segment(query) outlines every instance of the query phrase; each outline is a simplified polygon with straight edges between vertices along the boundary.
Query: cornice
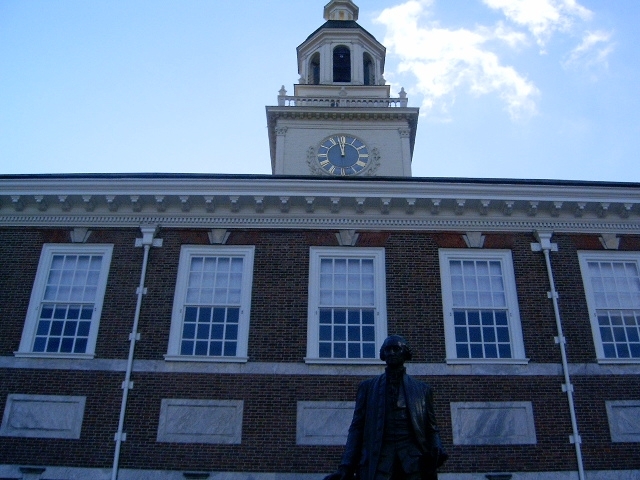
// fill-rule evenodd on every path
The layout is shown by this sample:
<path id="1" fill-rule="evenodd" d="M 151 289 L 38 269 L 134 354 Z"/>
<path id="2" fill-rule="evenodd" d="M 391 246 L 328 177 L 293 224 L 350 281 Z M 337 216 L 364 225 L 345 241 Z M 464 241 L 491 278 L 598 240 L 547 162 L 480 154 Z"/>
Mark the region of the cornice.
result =
<path id="1" fill-rule="evenodd" d="M 412 123 L 417 123 L 419 112 L 419 108 L 411 107 L 390 107 L 386 106 L 380 107 L 333 107 L 285 106 L 266 106 L 268 121 L 272 122 L 278 119 L 290 119 L 325 120 L 334 121 L 341 120 L 345 121 L 394 120 L 406 120 Z"/>
<path id="2" fill-rule="evenodd" d="M 383 197 L 402 198 L 406 197 L 452 199 L 473 199 L 553 202 L 603 202 L 640 204 L 640 184 L 624 183 L 535 180 L 430 178 L 377 177 L 373 178 L 334 178 L 302 176 L 243 175 L 122 174 L 61 174 L 57 175 L 18 175 L 0 176 L 0 214 L 12 201 L 12 197 L 18 196 L 29 197 L 91 196 L 97 198 L 102 196 L 159 195 L 175 196 L 186 195 L 263 195 L 316 196 Z"/>
<path id="3" fill-rule="evenodd" d="M 597 233 L 640 234 L 640 225 L 636 222 L 612 222 L 588 221 L 578 222 L 564 221 L 515 219 L 511 220 L 483 220 L 479 218 L 457 219 L 435 219 L 370 217 L 360 218 L 356 217 L 270 216 L 223 216 L 216 215 L 204 216 L 136 215 L 102 216 L 82 215 L 19 216 L 0 216 L 0 227 L 77 227 L 90 226 L 94 228 L 126 228 L 149 224 L 159 225 L 166 228 L 198 228 L 209 229 L 213 228 L 298 229 L 331 229 L 388 230 L 439 231 L 462 231 L 501 232 L 509 231 L 528 232 L 540 230 L 569 233 Z"/>
<path id="4" fill-rule="evenodd" d="M 125 227 L 149 223 L 175 227 L 208 228 L 278 228 L 341 229 L 526 231 L 545 230 L 572 232 L 603 232 L 640 234 L 640 187 L 634 184 L 576 183 L 517 181 L 398 179 L 360 179 L 353 181 L 299 177 L 238 176 L 74 176 L 0 178 L 0 226 Z"/>

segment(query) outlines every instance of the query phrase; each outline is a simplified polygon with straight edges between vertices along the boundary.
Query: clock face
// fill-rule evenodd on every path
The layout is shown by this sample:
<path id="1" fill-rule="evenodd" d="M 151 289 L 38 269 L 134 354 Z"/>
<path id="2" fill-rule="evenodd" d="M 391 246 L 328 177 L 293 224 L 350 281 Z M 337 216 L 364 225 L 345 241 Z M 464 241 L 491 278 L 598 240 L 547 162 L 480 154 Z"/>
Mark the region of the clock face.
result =
<path id="1" fill-rule="evenodd" d="M 341 176 L 355 175 L 361 172 L 366 168 L 370 161 L 369 151 L 365 144 L 361 140 L 356 137 L 348 135 L 337 134 L 329 137 L 323 141 L 318 149 L 317 159 L 322 170 L 332 175 Z"/>

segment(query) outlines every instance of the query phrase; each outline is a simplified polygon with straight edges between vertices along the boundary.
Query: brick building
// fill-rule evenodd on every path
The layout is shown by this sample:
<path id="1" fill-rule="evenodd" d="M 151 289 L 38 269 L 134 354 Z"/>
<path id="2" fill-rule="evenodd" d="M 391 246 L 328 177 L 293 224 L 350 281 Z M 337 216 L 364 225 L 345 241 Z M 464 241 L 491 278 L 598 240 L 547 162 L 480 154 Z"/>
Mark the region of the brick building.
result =
<path id="1" fill-rule="evenodd" d="M 356 23 L 359 9 L 349 0 L 331 0 L 325 8 L 325 23 L 298 47 L 300 81 L 291 97 L 281 90 L 277 106 L 267 107 L 273 175 L 20 175 L 0 177 L 0 412 L 0 478 L 66 480 L 89 479 L 319 479 L 338 465 L 359 382 L 383 371 L 376 353 L 387 334 L 405 335 L 415 354 L 408 372 L 433 385 L 442 438 L 451 458 L 441 471 L 441 479 L 593 480 L 640 479 L 640 185 L 627 183 L 413 178 L 410 171 L 419 109 L 409 107 L 404 91 L 394 99 L 383 79 L 385 48 Z"/>

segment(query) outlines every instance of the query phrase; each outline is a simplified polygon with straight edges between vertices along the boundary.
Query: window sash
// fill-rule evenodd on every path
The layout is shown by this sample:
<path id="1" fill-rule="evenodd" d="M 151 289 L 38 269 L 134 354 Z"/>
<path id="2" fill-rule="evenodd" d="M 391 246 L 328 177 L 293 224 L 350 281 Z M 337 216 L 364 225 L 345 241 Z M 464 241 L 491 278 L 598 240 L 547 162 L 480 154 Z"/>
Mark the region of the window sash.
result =
<path id="1" fill-rule="evenodd" d="M 371 307 L 375 306 L 375 275 L 373 259 L 367 258 L 321 258 L 320 263 L 320 306 L 361 307 L 359 308 Z"/>
<path id="2" fill-rule="evenodd" d="M 182 327 L 180 355 L 211 356 L 236 356 L 237 352 L 238 330 L 241 305 L 242 277 L 244 258 L 239 256 L 215 255 L 193 255 L 189 260 L 189 269 L 186 296 L 183 306 Z"/>
<path id="3" fill-rule="evenodd" d="M 18 354 L 69 356 L 73 357 L 93 355 L 112 252 L 113 245 L 79 245 L 45 244 L 42 251 L 23 334 Z"/>
<path id="4" fill-rule="evenodd" d="M 103 254 L 86 255 L 57 253 L 53 255 L 44 289 L 44 293 L 32 348 L 32 352 L 61 353 L 86 353 L 88 340 L 102 265 Z"/>
<path id="5" fill-rule="evenodd" d="M 365 358 L 376 359 L 375 317 L 376 313 L 374 308 L 365 309 L 361 308 L 319 308 L 319 358 L 361 359 Z"/>
<path id="6" fill-rule="evenodd" d="M 207 306 L 203 307 L 185 306 L 184 312 L 181 341 L 180 355 L 219 356 L 237 356 L 237 348 L 240 307 L 223 307 Z"/>
<path id="7" fill-rule="evenodd" d="M 597 316 L 600 335 L 605 358 L 626 359 L 640 359 L 640 310 L 597 310 Z"/>
<path id="8" fill-rule="evenodd" d="M 378 349 L 386 334 L 386 300 L 384 274 L 384 249 L 363 249 L 327 247 L 312 247 L 310 260 L 308 347 L 307 361 L 323 361 L 366 362 L 377 361 Z"/>
<path id="9" fill-rule="evenodd" d="M 180 261 L 174 301 L 170 339 L 167 358 L 223 360 L 246 361 L 254 247 L 209 247 L 183 246 Z"/>
<path id="10" fill-rule="evenodd" d="M 453 306 L 463 308 L 497 308 L 506 309 L 506 298 L 502 265 L 500 260 L 450 259 L 449 267 Z"/>
<path id="11" fill-rule="evenodd" d="M 587 298 L 587 303 L 590 313 L 595 344 L 598 358 L 605 361 L 640 361 L 640 272 L 638 255 L 624 252 L 595 253 L 580 252 L 580 261 Z"/>
<path id="12" fill-rule="evenodd" d="M 450 249 L 440 249 L 441 282 L 443 291 L 443 305 L 445 317 L 445 337 L 448 362 L 458 361 L 509 362 L 525 360 L 511 255 L 510 251 L 494 250 L 488 251 Z"/>
<path id="13" fill-rule="evenodd" d="M 455 336 L 456 354 L 457 358 L 469 358 L 492 359 L 501 358 L 505 359 L 512 358 L 511 338 L 508 317 L 508 310 L 453 309 Z"/>

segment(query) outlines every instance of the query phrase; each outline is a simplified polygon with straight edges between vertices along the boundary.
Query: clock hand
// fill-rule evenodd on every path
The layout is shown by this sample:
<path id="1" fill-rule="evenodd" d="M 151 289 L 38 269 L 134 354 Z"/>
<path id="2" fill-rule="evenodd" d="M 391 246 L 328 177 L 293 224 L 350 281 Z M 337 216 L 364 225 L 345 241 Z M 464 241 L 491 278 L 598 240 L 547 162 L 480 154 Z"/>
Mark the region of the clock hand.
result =
<path id="1" fill-rule="evenodd" d="M 339 140 L 339 144 L 341 151 L 341 156 L 344 157 L 345 155 L 345 150 L 346 138 L 344 137 L 340 137 Z"/>

